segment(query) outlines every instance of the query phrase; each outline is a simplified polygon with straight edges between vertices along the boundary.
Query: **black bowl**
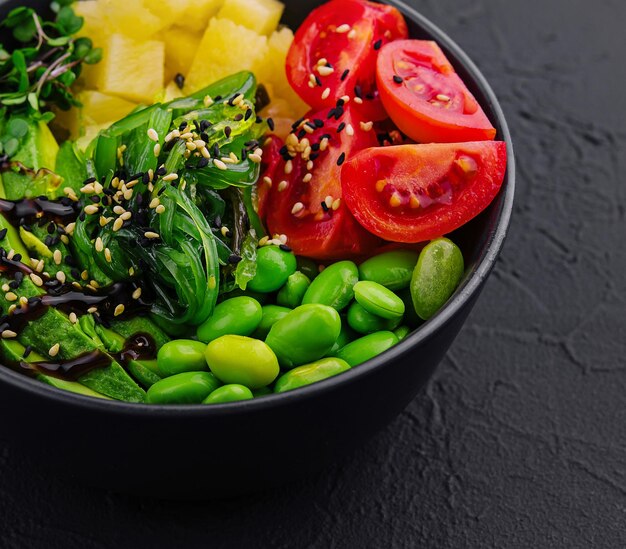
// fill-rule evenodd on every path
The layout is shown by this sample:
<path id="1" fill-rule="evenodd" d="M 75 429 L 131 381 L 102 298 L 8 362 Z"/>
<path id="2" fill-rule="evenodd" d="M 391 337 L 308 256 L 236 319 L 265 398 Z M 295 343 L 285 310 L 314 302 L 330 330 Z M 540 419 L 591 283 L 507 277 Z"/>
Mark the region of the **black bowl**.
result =
<path id="1" fill-rule="evenodd" d="M 319 469 L 346 454 L 396 417 L 423 387 L 457 335 L 498 257 L 509 225 L 514 193 L 514 160 L 510 135 L 501 109 L 492 90 L 473 62 L 445 33 L 400 0 L 388 0 L 406 15 L 412 37 L 436 39 L 498 130 L 498 138 L 508 143 L 508 170 L 502 190 L 487 210 L 455 234 L 465 254 L 467 272 L 459 289 L 439 313 L 395 347 L 376 358 L 337 377 L 297 391 L 239 403 L 208 406 L 155 406 L 103 401 L 60 391 L 0 367 L 0 436 L 50 466 L 51 474 L 70 474 L 93 485 L 124 492 L 179 498 L 205 498 L 237 494 L 285 482 Z M 321 0 L 284 0 L 287 6 L 283 21 L 294 29 Z M 22 2 L 0 0 L 1 13 Z M 41 7 L 48 2 L 27 2 Z"/>

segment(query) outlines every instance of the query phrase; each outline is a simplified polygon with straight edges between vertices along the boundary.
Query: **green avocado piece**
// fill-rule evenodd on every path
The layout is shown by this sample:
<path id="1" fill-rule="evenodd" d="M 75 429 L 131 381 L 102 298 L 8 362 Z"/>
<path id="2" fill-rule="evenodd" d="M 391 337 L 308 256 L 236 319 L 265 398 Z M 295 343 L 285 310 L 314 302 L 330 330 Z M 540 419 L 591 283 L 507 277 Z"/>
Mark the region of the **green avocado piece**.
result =
<path id="1" fill-rule="evenodd" d="M 53 251 L 41 241 L 34 233 L 28 231 L 23 227 L 19 227 L 19 235 L 24 245 L 32 252 L 34 252 L 33 256 L 45 259 L 49 259 L 53 257 Z"/>
<path id="2" fill-rule="evenodd" d="M 162 379 L 159 375 L 146 366 L 146 363 L 154 361 L 142 361 L 130 360 L 127 365 L 129 371 L 134 378 L 146 389 Z"/>
<path id="3" fill-rule="evenodd" d="M 2 339 L 0 342 L 0 352 L 6 360 L 16 362 L 24 360 L 29 363 L 45 361 L 44 357 L 32 351 L 26 358 L 22 358 L 26 348 L 22 344 L 15 340 L 10 340 Z M 110 398 L 95 391 L 77 382 L 68 381 L 43 374 L 37 374 L 36 379 L 60 389 L 87 396 L 97 398 L 110 400 Z"/>
<path id="4" fill-rule="evenodd" d="M 136 316 L 132 318 L 120 320 L 113 320 L 111 323 L 111 329 L 121 335 L 126 339 L 129 339 L 135 335 L 143 333 L 151 336 L 154 340 L 156 344 L 157 350 L 171 339 L 169 336 L 149 318 L 144 316 Z"/>

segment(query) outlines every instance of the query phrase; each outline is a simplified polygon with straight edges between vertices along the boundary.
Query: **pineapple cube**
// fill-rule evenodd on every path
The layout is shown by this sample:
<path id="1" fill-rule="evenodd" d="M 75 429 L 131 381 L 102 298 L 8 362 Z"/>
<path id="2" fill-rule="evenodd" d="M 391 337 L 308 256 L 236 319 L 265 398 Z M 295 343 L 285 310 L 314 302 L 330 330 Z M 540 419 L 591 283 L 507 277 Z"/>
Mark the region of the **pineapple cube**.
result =
<path id="1" fill-rule="evenodd" d="M 167 81 L 171 80 L 179 73 L 185 76 L 188 72 L 190 67 L 199 48 L 202 38 L 202 34 L 190 33 L 184 28 L 174 26 L 163 34 L 163 39 L 165 43 L 165 76 Z"/>
<path id="2" fill-rule="evenodd" d="M 186 78 L 185 91 L 191 93 L 227 76 L 242 70 L 249 70 L 257 74 L 265 61 L 268 49 L 267 38 L 256 33 L 227 19 L 214 18 L 210 22 L 203 37 L 199 48 Z"/>
<path id="3" fill-rule="evenodd" d="M 102 93 L 97 91 L 85 90 L 78 95 L 78 99 L 83 104 L 80 114 L 83 126 L 92 125 L 99 125 L 107 123 L 111 123 L 124 117 L 132 111 L 137 105 L 122 98 Z"/>
<path id="4" fill-rule="evenodd" d="M 163 21 L 169 26 L 178 26 L 183 27 L 188 31 L 195 33 L 203 33 L 207 26 L 210 18 L 216 15 L 225 0 L 203 0 L 199 2 L 196 0 L 159 0 L 151 2 L 147 5 L 148 9 Z"/>
<path id="5" fill-rule="evenodd" d="M 236 23 L 263 35 L 268 35 L 275 30 L 281 18 L 285 6 L 277 0 L 225 0 L 224 4 L 218 13 L 216 17 L 228 19 Z"/>
<path id="6" fill-rule="evenodd" d="M 147 6 L 153 3 L 145 0 L 97 0 L 102 6 L 105 17 L 103 24 L 103 30 L 108 35 L 113 33 L 117 33 L 132 37 L 150 38 L 157 33 L 169 25 L 169 21 L 164 21 L 149 10 Z"/>
<path id="7" fill-rule="evenodd" d="M 73 7 L 77 15 L 84 17 L 84 25 L 79 32 L 80 36 L 88 37 L 92 40 L 94 47 L 104 47 L 106 40 L 106 36 L 103 26 L 103 22 L 105 15 L 102 9 L 104 5 L 100 0 L 85 0 L 87 1 L 76 2 Z M 91 89 L 95 88 L 100 77 L 101 62 L 94 65 L 83 64 L 79 81 L 83 86 Z"/>
<path id="8" fill-rule="evenodd" d="M 152 103 L 154 97 L 162 90 L 164 79 L 164 43 L 160 41 L 137 40 L 118 34 L 112 34 L 108 39 L 105 49 L 106 54 L 101 62 L 101 70 L 98 89 L 103 93 L 118 96 L 136 102 Z"/>
<path id="9" fill-rule="evenodd" d="M 183 94 L 181 90 L 175 82 L 171 82 L 165 87 L 162 102 L 167 102 L 183 97 Z"/>

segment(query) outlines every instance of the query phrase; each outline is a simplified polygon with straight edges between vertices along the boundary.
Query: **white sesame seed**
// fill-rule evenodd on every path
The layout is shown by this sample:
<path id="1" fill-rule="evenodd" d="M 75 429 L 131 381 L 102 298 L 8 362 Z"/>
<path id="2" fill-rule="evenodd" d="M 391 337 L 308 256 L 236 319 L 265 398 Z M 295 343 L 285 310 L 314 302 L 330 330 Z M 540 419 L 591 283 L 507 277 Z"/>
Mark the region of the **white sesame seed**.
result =
<path id="1" fill-rule="evenodd" d="M 228 235 L 229 231 L 228 227 L 223 225 L 220 231 L 222 235 L 222 236 L 226 237 Z"/>
<path id="2" fill-rule="evenodd" d="M 68 234 L 72 234 L 75 228 L 75 222 L 71 222 L 65 226 L 65 232 Z"/>
<path id="3" fill-rule="evenodd" d="M 352 40 L 353 39 L 357 36 L 356 30 L 354 29 L 353 29 L 348 32 L 347 37 Z"/>
<path id="4" fill-rule="evenodd" d="M 307 183 L 311 181 L 313 176 L 311 173 L 307 173 L 303 178 L 302 182 Z"/>
<path id="5" fill-rule="evenodd" d="M 304 204 L 301 202 L 296 202 L 293 206 L 291 212 L 294 215 L 298 214 L 300 212 L 304 209 Z"/>
<path id="6" fill-rule="evenodd" d="M 373 126 L 373 122 L 371 121 L 367 122 L 360 122 L 360 126 L 362 130 L 367 132 L 368 131 L 372 130 Z"/>
<path id="7" fill-rule="evenodd" d="M 103 192 L 104 188 L 99 182 L 95 182 L 94 185 L 94 187 L 95 193 L 99 194 Z"/>
<path id="8" fill-rule="evenodd" d="M 9 291 L 4 296 L 6 301 L 12 302 L 17 300 L 18 299 L 17 295 L 13 292 Z"/>
<path id="9" fill-rule="evenodd" d="M 318 66 L 316 69 L 320 76 L 329 76 L 329 75 L 334 73 L 334 69 L 325 65 L 323 66 Z"/>
<path id="10" fill-rule="evenodd" d="M 225 156 L 220 159 L 220 160 L 226 164 L 233 164 L 236 162 L 229 156 Z"/>
<path id="11" fill-rule="evenodd" d="M 185 144 L 185 145 L 188 151 L 195 151 L 197 148 L 196 144 L 192 141 L 190 141 Z"/>
<path id="12" fill-rule="evenodd" d="M 205 147 L 201 147 L 199 152 L 204 158 L 208 159 L 212 156 L 210 156 L 210 151 Z"/>
<path id="13" fill-rule="evenodd" d="M 128 272 L 130 276 L 134 276 L 135 272 L 134 267 L 131 266 L 128 270 Z"/>
<path id="14" fill-rule="evenodd" d="M 438 94 L 436 97 L 437 100 L 443 102 L 448 102 L 452 99 L 447 95 L 443 94 Z"/>
<path id="15" fill-rule="evenodd" d="M 156 142 L 159 139 L 158 134 L 154 128 L 151 128 L 147 130 L 147 135 L 149 139 Z"/>
<path id="16" fill-rule="evenodd" d="M 113 226 L 113 231 L 115 232 L 119 231 L 122 227 L 124 223 L 125 222 L 119 217 L 114 221 Z"/>
<path id="17" fill-rule="evenodd" d="M 98 206 L 94 204 L 90 204 L 84 208 L 84 212 L 88 215 L 91 215 L 96 213 L 99 211 L 99 207 Z"/>
<path id="18" fill-rule="evenodd" d="M 118 316 L 122 314 L 123 314 L 125 308 L 123 304 L 118 304 L 115 308 L 114 312 L 114 316 Z"/>
<path id="19" fill-rule="evenodd" d="M 60 265 L 62 260 L 62 255 L 61 251 L 57 249 L 57 250 L 54 251 L 53 256 L 54 263 L 57 265 Z"/>
<path id="20" fill-rule="evenodd" d="M 180 139 L 186 140 L 191 139 L 192 139 L 194 135 L 193 132 L 186 132 L 180 135 Z"/>
<path id="21" fill-rule="evenodd" d="M 11 330 L 4 330 L 1 335 L 3 339 L 6 339 L 13 338 L 17 337 L 17 333 Z"/>
<path id="22" fill-rule="evenodd" d="M 354 134 L 354 129 L 352 125 L 351 124 L 347 124 L 345 131 L 348 136 L 353 136 Z"/>
<path id="23" fill-rule="evenodd" d="M 323 92 L 321 95 L 321 99 L 323 100 L 327 99 L 330 95 L 331 91 L 329 87 L 327 87 Z"/>
<path id="24" fill-rule="evenodd" d="M 264 246 L 268 243 L 269 239 L 269 237 L 267 236 L 263 236 L 259 241 L 259 246 Z"/>
<path id="25" fill-rule="evenodd" d="M 166 209 L 164 205 L 160 204 L 155 208 L 155 212 L 159 215 L 160 215 L 165 212 Z"/>
<path id="26" fill-rule="evenodd" d="M 337 199 L 333 201 L 331 208 L 336 211 L 340 206 L 341 202 L 341 200 L 342 199 L 338 198 Z"/>
<path id="27" fill-rule="evenodd" d="M 95 193 L 95 187 L 93 183 L 83 186 L 79 191 L 85 194 L 90 194 Z"/>
<path id="28" fill-rule="evenodd" d="M 170 173 L 162 177 L 163 181 L 173 181 L 178 179 L 178 174 L 174 173 Z"/>
<path id="29" fill-rule="evenodd" d="M 208 107 L 214 103 L 213 99 L 208 95 L 206 95 L 203 99 L 203 105 L 206 107 Z"/>
<path id="30" fill-rule="evenodd" d="M 78 290 L 82 290 L 81 284 L 80 283 L 75 281 L 76 282 L 72 282 L 72 286 L 76 288 Z"/>
<path id="31" fill-rule="evenodd" d="M 87 311 L 88 313 L 93 314 L 97 312 L 97 307 L 91 307 L 87 309 Z"/>
<path id="32" fill-rule="evenodd" d="M 221 170 L 227 170 L 228 168 L 226 164 L 221 160 L 217 159 L 214 159 L 213 162 L 214 166 Z"/>
<path id="33" fill-rule="evenodd" d="M 107 262 L 112 262 L 112 258 L 110 249 L 108 247 L 104 249 L 104 255 Z"/>
<path id="34" fill-rule="evenodd" d="M 350 97 L 347 95 L 345 95 L 340 98 L 344 103 L 345 104 L 349 102 L 350 101 Z"/>
<path id="35" fill-rule="evenodd" d="M 349 32 L 351 30 L 351 26 L 348 24 L 342 24 L 336 28 L 335 32 L 341 34 Z"/>
<path id="36" fill-rule="evenodd" d="M 132 216 L 132 212 L 128 211 L 126 211 L 120 215 L 120 219 L 121 219 L 124 221 L 130 220 Z"/>
<path id="37" fill-rule="evenodd" d="M 7 257 L 7 259 L 12 260 L 16 253 L 14 249 L 12 249 L 8 252 Z"/>
<path id="38" fill-rule="evenodd" d="M 12 314 L 17 308 L 17 305 L 15 304 L 13 304 L 9 306 L 8 310 L 8 314 Z"/>
<path id="39" fill-rule="evenodd" d="M 279 235 L 279 240 L 280 240 L 282 244 L 286 244 L 288 240 L 288 239 L 287 235 L 283 234 Z"/>
<path id="40" fill-rule="evenodd" d="M 5 282 L 2 286 L 2 291 L 7 292 L 11 291 L 10 290 L 10 286 L 6 283 Z"/>
<path id="41" fill-rule="evenodd" d="M 156 208 L 160 203 L 160 199 L 158 197 L 154 197 L 150 202 L 149 204 L 149 208 L 152 209 Z"/>
<path id="42" fill-rule="evenodd" d="M 317 61 L 316 65 L 326 65 L 328 62 L 326 58 L 321 58 Z"/>
<path id="43" fill-rule="evenodd" d="M 131 189 L 127 189 L 123 194 L 124 199 L 128 201 L 129 200 L 131 199 L 133 194 L 133 190 Z"/>
<path id="44" fill-rule="evenodd" d="M 41 277 L 34 273 L 30 273 L 29 277 L 36 286 L 41 286 L 43 285 L 43 281 Z"/>
<path id="45" fill-rule="evenodd" d="M 107 225 L 113 218 L 109 217 L 109 218 L 102 216 L 100 218 L 100 226 L 103 227 Z"/>
<path id="46" fill-rule="evenodd" d="M 262 162 L 262 158 L 260 155 L 256 154 L 252 154 L 248 155 L 248 157 L 252 162 L 256 163 L 260 163 Z"/>
<path id="47" fill-rule="evenodd" d="M 355 97 L 354 100 L 355 103 L 357 104 L 361 104 L 363 103 L 363 99 L 359 97 Z"/>
<path id="48" fill-rule="evenodd" d="M 66 280 L 66 276 L 64 272 L 62 271 L 58 271 L 56 274 L 56 278 L 59 282 L 64 283 L 65 283 Z"/>
<path id="49" fill-rule="evenodd" d="M 28 298 L 24 297 L 26 296 L 22 296 L 19 298 L 19 302 L 21 306 L 25 306 L 28 305 Z"/>
<path id="50" fill-rule="evenodd" d="M 138 300 L 140 297 L 142 293 L 142 288 L 138 287 L 132 294 L 132 298 L 136 300 Z"/>
<path id="51" fill-rule="evenodd" d="M 320 142 L 320 151 L 324 151 L 327 149 L 329 141 L 328 138 L 323 138 Z"/>
<path id="52" fill-rule="evenodd" d="M 288 160 L 285 164 L 284 170 L 285 174 L 291 174 L 293 170 L 293 162 L 290 160 Z"/>
<path id="53" fill-rule="evenodd" d="M 206 147 L 206 143 L 205 141 L 201 139 L 198 139 L 193 141 L 194 145 L 199 149 L 203 147 Z"/>
<path id="54" fill-rule="evenodd" d="M 156 239 L 160 238 L 160 235 L 157 233 L 152 231 L 148 231 L 144 233 L 144 236 L 149 239 Z"/>
<path id="55" fill-rule="evenodd" d="M 273 182 L 272 183 L 272 179 L 268 176 L 264 176 L 263 178 L 263 182 L 269 186 L 271 187 Z"/>
<path id="56" fill-rule="evenodd" d="M 43 271 L 45 265 L 43 259 L 42 259 L 38 261 L 36 267 L 35 265 L 35 270 L 40 273 Z"/>
<path id="57" fill-rule="evenodd" d="M 76 324 L 78 322 L 78 318 L 76 314 L 77 313 L 71 312 L 69 315 L 69 320 L 74 324 Z"/>
<path id="58" fill-rule="evenodd" d="M 60 348 L 60 344 L 58 343 L 56 343 L 50 348 L 48 352 L 49 356 L 53 357 L 57 355 L 59 352 Z"/>
<path id="59" fill-rule="evenodd" d="M 160 155 L 161 149 L 161 145 L 158 143 L 156 143 L 153 148 L 153 153 L 155 157 L 158 157 Z"/>

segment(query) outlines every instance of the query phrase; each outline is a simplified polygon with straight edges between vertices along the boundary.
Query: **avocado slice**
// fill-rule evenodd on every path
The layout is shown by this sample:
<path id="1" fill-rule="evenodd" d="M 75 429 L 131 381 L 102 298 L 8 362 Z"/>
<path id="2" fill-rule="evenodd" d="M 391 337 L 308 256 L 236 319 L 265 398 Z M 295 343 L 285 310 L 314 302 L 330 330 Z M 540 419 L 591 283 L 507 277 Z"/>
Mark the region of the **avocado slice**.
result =
<path id="1" fill-rule="evenodd" d="M 22 344 L 15 340 L 0 339 L 0 354 L 8 360 L 14 362 L 25 361 L 29 363 L 45 361 L 45 358 L 35 352 L 31 351 L 27 358 L 23 357 L 26 348 Z M 110 398 L 91 389 L 77 382 L 68 381 L 43 374 L 38 373 L 35 378 L 57 388 L 75 393 L 96 398 L 111 400 Z"/>

